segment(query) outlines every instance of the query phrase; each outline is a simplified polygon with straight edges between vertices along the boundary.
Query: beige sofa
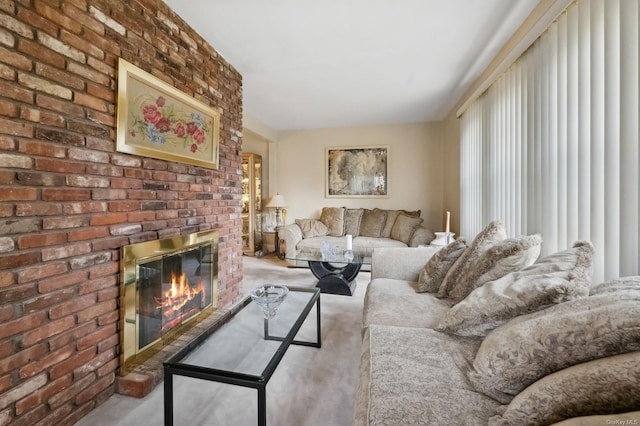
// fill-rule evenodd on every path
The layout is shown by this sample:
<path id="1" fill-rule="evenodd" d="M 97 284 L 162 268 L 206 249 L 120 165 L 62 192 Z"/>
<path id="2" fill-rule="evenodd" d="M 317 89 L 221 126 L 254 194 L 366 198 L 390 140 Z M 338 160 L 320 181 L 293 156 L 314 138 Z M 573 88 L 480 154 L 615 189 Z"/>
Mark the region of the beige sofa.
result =
<path id="1" fill-rule="evenodd" d="M 372 273 L 365 297 L 362 353 L 354 416 L 354 425 L 545 425 L 560 422 L 564 425 L 640 424 L 640 282 L 640 277 L 629 277 L 596 285 L 591 284 L 591 259 L 593 248 L 590 243 L 578 242 L 572 248 L 538 259 L 540 236 L 511 239 L 496 234 L 488 238 L 476 238 L 469 246 L 462 240 L 439 250 L 429 247 L 416 249 L 396 248 L 376 249 L 373 254 Z M 456 284 L 466 286 L 466 290 L 456 289 Z"/>
<path id="2" fill-rule="evenodd" d="M 324 207 L 319 219 L 296 219 L 295 223 L 279 228 L 278 235 L 280 242 L 280 251 L 284 253 L 288 263 L 292 266 L 308 267 L 307 262 L 294 260 L 296 252 L 302 250 L 319 250 L 324 242 L 338 248 L 346 248 L 347 235 L 351 235 L 353 251 L 361 254 L 370 255 L 375 248 L 392 247 L 416 247 L 429 244 L 435 237 L 432 231 L 423 226 L 419 211 L 372 209 L 362 209 L 339 207 Z"/>

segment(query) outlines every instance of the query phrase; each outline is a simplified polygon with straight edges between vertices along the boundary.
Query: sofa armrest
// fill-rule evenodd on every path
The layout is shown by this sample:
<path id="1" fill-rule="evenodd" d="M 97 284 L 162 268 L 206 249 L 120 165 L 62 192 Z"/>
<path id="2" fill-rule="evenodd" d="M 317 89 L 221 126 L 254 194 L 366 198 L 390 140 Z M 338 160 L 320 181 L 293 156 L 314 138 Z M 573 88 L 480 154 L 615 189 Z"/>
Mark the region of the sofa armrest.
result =
<path id="1" fill-rule="evenodd" d="M 417 247 L 421 245 L 428 245 L 431 241 L 435 239 L 435 235 L 432 231 L 425 227 L 419 226 L 414 232 L 411 238 L 409 245 L 411 247 Z"/>
<path id="2" fill-rule="evenodd" d="M 296 247 L 303 238 L 302 232 L 300 228 L 297 224 L 293 223 L 279 228 L 278 231 L 278 238 L 284 241 L 285 245 L 285 258 L 291 258 L 295 257 Z"/>
<path id="3" fill-rule="evenodd" d="M 371 270 L 371 279 L 380 278 L 398 279 L 417 282 L 420 272 L 428 260 L 440 247 L 418 247 L 418 248 L 404 247 L 388 248 L 376 248 L 373 252 Z"/>

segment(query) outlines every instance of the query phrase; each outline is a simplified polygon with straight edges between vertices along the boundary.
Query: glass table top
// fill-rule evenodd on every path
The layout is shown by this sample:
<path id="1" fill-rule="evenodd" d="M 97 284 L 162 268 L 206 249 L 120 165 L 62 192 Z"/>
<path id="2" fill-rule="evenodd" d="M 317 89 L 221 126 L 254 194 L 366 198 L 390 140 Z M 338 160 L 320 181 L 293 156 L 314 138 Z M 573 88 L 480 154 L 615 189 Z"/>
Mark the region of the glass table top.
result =
<path id="1" fill-rule="evenodd" d="M 286 340 L 292 341 L 306 318 L 315 325 L 315 318 L 309 314 L 319 296 L 319 289 L 289 287 L 289 292 L 278 309 L 275 317 L 265 322 L 262 308 L 249 297 L 242 302 L 244 306 L 227 321 L 213 331 L 209 331 L 208 336 L 201 336 L 194 347 L 184 349 L 167 360 L 164 364 L 172 367 L 190 369 L 206 369 L 215 374 L 235 376 L 243 375 L 249 380 L 266 381 L 288 347 Z M 268 328 L 269 339 L 264 338 Z"/>
<path id="2" fill-rule="evenodd" d="M 312 261 L 323 262 L 342 265 L 352 263 L 357 263 L 365 265 L 371 265 L 371 253 L 363 253 L 355 251 L 353 253 L 353 259 L 345 257 L 344 250 L 335 251 L 331 253 L 325 253 L 324 255 L 320 249 L 307 248 L 300 250 L 296 250 L 295 254 L 285 257 L 290 260 L 305 261 Z"/>

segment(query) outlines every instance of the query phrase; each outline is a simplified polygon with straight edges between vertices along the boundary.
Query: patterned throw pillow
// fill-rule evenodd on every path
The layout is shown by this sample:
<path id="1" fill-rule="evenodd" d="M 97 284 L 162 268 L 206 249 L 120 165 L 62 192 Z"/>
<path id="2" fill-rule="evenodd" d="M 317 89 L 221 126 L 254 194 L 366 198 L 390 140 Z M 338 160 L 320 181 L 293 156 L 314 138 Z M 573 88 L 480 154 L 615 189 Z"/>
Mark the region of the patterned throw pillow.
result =
<path id="1" fill-rule="evenodd" d="M 589 292 L 592 270 L 593 245 L 588 242 L 580 241 L 575 243 L 573 248 L 550 255 L 517 272 L 510 273 L 497 280 L 489 282 L 474 290 L 463 300 L 451 308 L 443 317 L 436 330 L 466 336 L 486 336 L 488 332 L 512 318 L 543 309 L 551 305 L 587 296 Z"/>
<path id="2" fill-rule="evenodd" d="M 503 240 L 496 243 L 481 254 L 458 280 L 450 293 L 450 298 L 454 304 L 460 302 L 472 291 L 486 283 L 502 277 L 509 273 L 517 271 L 534 263 L 540 254 L 542 239 L 539 234 L 528 236 L 522 236 Z"/>
<path id="3" fill-rule="evenodd" d="M 435 238 L 435 234 L 429 229 L 423 226 L 418 226 L 415 230 L 409 244 L 410 247 L 418 247 L 427 245 L 432 242 Z"/>
<path id="4" fill-rule="evenodd" d="M 325 224 L 328 229 L 328 235 L 333 236 L 339 237 L 344 235 L 344 216 L 345 208 L 341 207 L 324 207 L 321 214 L 320 221 Z"/>
<path id="5" fill-rule="evenodd" d="M 447 245 L 430 257 L 420 274 L 416 290 L 418 292 L 428 292 L 432 293 L 437 292 L 445 275 L 450 268 L 461 255 L 467 247 L 466 242 L 462 237 Z"/>
<path id="6" fill-rule="evenodd" d="M 594 359 L 640 350 L 640 288 L 633 290 L 620 290 L 583 298 L 559 304 L 538 312 L 516 318 L 489 333 L 482 343 L 474 361 L 474 368 L 467 374 L 476 387 L 484 393 L 502 401 L 507 401 L 541 377 L 569 366 Z"/>
<path id="7" fill-rule="evenodd" d="M 391 232 L 397 218 L 401 214 L 405 214 L 409 216 L 419 218 L 421 215 L 421 210 L 414 211 L 398 210 L 386 210 L 387 217 L 385 225 L 381 232 L 381 237 L 386 238 L 391 238 Z"/>
<path id="8" fill-rule="evenodd" d="M 640 352 L 632 352 L 626 354 L 608 357 L 572 366 L 542 378 L 517 395 L 506 408 L 502 415 L 490 418 L 488 424 L 492 426 L 523 425 L 548 425 L 569 418 L 584 416 L 622 413 L 640 409 L 640 391 L 638 385 L 640 381 Z M 607 421 L 600 424 L 611 424 L 611 418 L 607 416 Z M 588 424 L 580 421 L 580 425 Z"/>
<path id="9" fill-rule="evenodd" d="M 318 220 L 312 219 L 296 219 L 295 222 L 300 228 L 302 232 L 304 238 L 308 238 L 322 236 L 326 236 L 328 233 L 328 229 L 325 224 Z"/>
<path id="10" fill-rule="evenodd" d="M 373 237 L 377 238 L 381 237 L 381 233 L 385 226 L 387 217 L 387 210 L 377 209 L 377 208 L 372 210 L 364 209 L 363 217 L 362 218 L 359 233 L 360 236 Z"/>
<path id="11" fill-rule="evenodd" d="M 409 216 L 404 214 L 400 214 L 397 218 L 392 229 L 390 237 L 393 239 L 404 242 L 405 244 L 409 245 L 414 232 L 417 227 L 423 222 L 423 218 L 417 218 Z"/>
<path id="12" fill-rule="evenodd" d="M 590 295 L 595 295 L 612 292 L 616 292 L 622 290 L 627 290 L 640 291 L 640 276 L 628 276 L 605 282 L 592 286 L 590 290 Z"/>
<path id="13" fill-rule="evenodd" d="M 506 233 L 500 221 L 492 221 L 476 236 L 470 245 L 449 270 L 442 282 L 438 292 L 437 297 L 442 298 L 447 298 L 459 279 L 467 270 L 471 265 L 484 251 L 495 243 L 506 238 Z"/>
<path id="14" fill-rule="evenodd" d="M 345 211 L 344 222 L 344 235 L 352 235 L 352 237 L 357 237 L 359 234 L 359 232 L 361 221 L 364 211 L 363 209 L 348 209 L 348 207 Z"/>
<path id="15" fill-rule="evenodd" d="M 384 238 L 391 238 L 391 231 L 399 214 L 403 212 L 400 210 L 386 210 L 386 218 L 385 225 L 382 230 L 380 236 Z"/>

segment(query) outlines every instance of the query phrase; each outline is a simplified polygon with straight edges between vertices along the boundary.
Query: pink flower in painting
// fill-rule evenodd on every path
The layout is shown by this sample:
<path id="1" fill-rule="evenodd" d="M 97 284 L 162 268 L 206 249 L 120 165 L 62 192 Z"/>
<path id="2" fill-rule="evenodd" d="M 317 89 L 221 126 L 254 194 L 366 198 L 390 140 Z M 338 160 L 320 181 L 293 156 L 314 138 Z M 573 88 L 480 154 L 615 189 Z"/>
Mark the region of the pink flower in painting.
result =
<path id="1" fill-rule="evenodd" d="M 156 101 L 156 105 L 159 107 L 163 107 L 165 105 L 166 101 L 164 97 L 160 96 L 159 96 Z"/>
<path id="2" fill-rule="evenodd" d="M 143 108 L 143 113 L 144 119 L 145 121 L 153 124 L 157 124 L 160 119 L 162 118 L 162 114 L 160 113 L 155 105 L 145 105 Z"/>
<path id="3" fill-rule="evenodd" d="M 183 123 L 182 122 L 178 122 L 180 123 L 177 123 L 174 129 L 174 132 L 176 136 L 180 138 L 184 138 L 186 135 L 187 131 Z"/>
<path id="4" fill-rule="evenodd" d="M 199 144 L 200 144 L 204 143 L 205 139 L 205 134 L 199 129 L 198 129 L 194 132 L 193 136 L 194 140 Z"/>
<path id="5" fill-rule="evenodd" d="M 194 122 L 191 122 L 187 123 L 187 132 L 189 135 L 193 135 L 198 128 L 196 124 Z"/>
<path id="6" fill-rule="evenodd" d="M 197 151 L 197 146 L 196 144 L 192 144 L 191 147 L 191 152 L 194 153 Z"/>
<path id="7" fill-rule="evenodd" d="M 155 125 L 156 125 L 156 127 L 157 131 L 162 133 L 164 132 L 168 132 L 170 129 L 171 123 L 169 118 L 165 117 L 161 117 Z"/>

